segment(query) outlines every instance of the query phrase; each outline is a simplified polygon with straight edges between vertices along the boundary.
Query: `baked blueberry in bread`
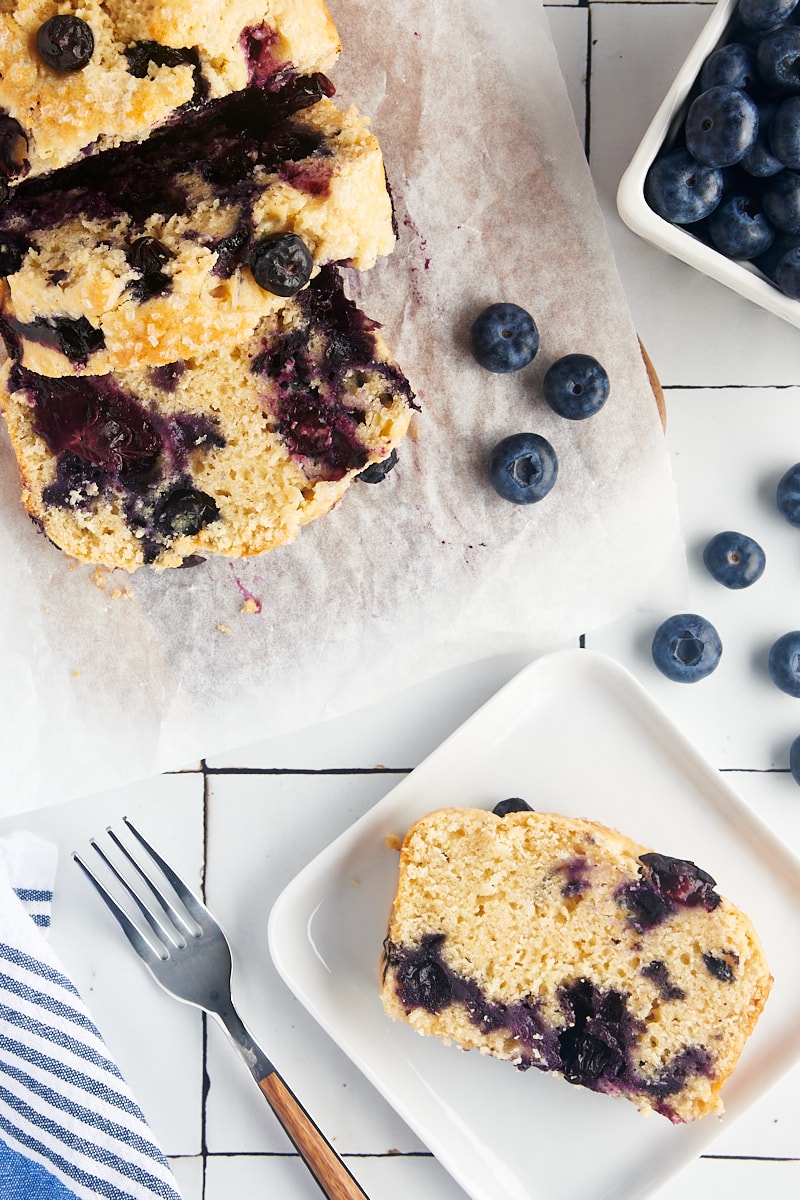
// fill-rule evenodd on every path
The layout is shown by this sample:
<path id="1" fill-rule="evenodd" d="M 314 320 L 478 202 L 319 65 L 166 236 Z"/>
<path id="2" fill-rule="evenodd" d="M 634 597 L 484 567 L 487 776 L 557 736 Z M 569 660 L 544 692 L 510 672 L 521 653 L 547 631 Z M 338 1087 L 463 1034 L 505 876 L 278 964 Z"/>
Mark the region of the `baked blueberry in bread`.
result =
<path id="1" fill-rule="evenodd" d="M 67 4 L 48 0 L 9 0 L 0 7 L 0 176 L 4 189 L 22 178 L 53 171 L 90 153 L 146 138 L 165 123 L 178 121 L 198 105 L 255 85 L 275 91 L 295 76 L 330 70 L 340 51 L 339 37 L 323 0 L 139 0 L 78 0 Z"/>
<path id="2" fill-rule="evenodd" d="M 194 118 L 156 133 L 143 142 L 89 157 L 55 173 L 19 184 L 0 213 L 0 272 L 6 276 L 1 312 L 20 340 L 24 365 L 40 374 L 104 373 L 183 360 L 248 338 L 259 320 L 274 311 L 324 263 L 343 262 L 364 270 L 393 249 L 395 238 L 381 150 L 365 119 L 353 108 L 341 112 L 328 96 L 332 89 L 324 75 L 294 78 L 277 93 L 258 87 L 206 105 Z M 274 265 L 277 237 L 288 238 L 297 252 L 288 265 L 305 265 L 288 290 L 268 267 Z"/>
<path id="3" fill-rule="evenodd" d="M 94 376 L 53 378 L 34 373 L 21 362 L 19 340 L 5 328 L 9 357 L 0 372 L 0 400 L 22 476 L 24 507 L 53 543 L 78 560 L 131 570 L 145 564 L 160 570 L 213 555 L 236 557 L 258 554 L 294 540 L 303 525 L 328 511 L 363 472 L 384 472 L 397 460 L 396 449 L 406 434 L 415 407 L 413 393 L 372 322 L 346 296 L 337 269 L 327 266 L 277 312 L 263 318 L 252 335 L 225 353 L 210 352 L 194 360 Z"/>
<path id="4" fill-rule="evenodd" d="M 382 1000 L 388 1015 L 427 1035 L 512 1062 L 522 1069 L 534 1067 L 595 1091 L 628 1098 L 642 1111 L 654 1111 L 679 1124 L 723 1109 L 720 1090 L 732 1071 L 767 999 L 772 981 L 760 943 L 750 920 L 715 890 L 715 880 L 692 862 L 650 851 L 614 830 L 586 820 L 522 810 L 518 800 L 495 813 L 454 807 L 431 813 L 413 825 L 402 843 L 398 883 L 382 958 Z"/>

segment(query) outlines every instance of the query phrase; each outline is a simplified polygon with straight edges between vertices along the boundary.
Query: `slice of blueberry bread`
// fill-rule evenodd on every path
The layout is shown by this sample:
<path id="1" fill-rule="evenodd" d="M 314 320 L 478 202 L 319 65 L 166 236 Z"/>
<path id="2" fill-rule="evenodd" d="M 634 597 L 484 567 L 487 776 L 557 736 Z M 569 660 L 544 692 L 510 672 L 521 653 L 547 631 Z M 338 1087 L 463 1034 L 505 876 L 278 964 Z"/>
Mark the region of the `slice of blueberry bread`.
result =
<path id="1" fill-rule="evenodd" d="M 346 296 L 336 267 L 326 267 L 278 312 L 263 319 L 253 336 L 227 353 L 102 376 L 51 378 L 33 373 L 20 362 L 18 341 L 5 330 L 9 356 L 1 371 L 4 414 L 22 475 L 22 500 L 28 512 L 53 543 L 78 560 L 133 570 L 145 563 L 160 570 L 211 555 L 235 557 L 258 554 L 294 540 L 303 525 L 328 511 L 355 479 L 377 483 L 392 469 L 415 407 L 413 393 L 372 323 Z"/>
<path id="2" fill-rule="evenodd" d="M 139 0 L 77 0 L 65 3 L 48 0 L 9 0 L 0 6 L 0 185 L 6 188 L 21 178 L 55 170 L 87 154 L 126 142 L 143 140 L 157 127 L 178 119 L 205 101 L 237 92 L 252 84 L 276 90 L 293 76 L 329 70 L 340 53 L 339 36 L 322 0 Z"/>
<path id="3" fill-rule="evenodd" d="M 156 134 L 139 145 L 106 152 L 51 175 L 19 185 L 0 215 L 0 272 L 7 277 L 2 313 L 21 339 L 24 365 L 39 373 L 54 376 L 83 372 L 96 374 L 187 359 L 247 338 L 261 318 L 275 311 L 325 262 L 344 262 L 364 270 L 394 247 L 393 217 L 381 152 L 367 120 L 353 108 L 341 112 L 329 97 L 328 79 L 320 75 L 296 80 L 277 93 L 255 88 L 210 105 L 193 121 Z"/>
<path id="4" fill-rule="evenodd" d="M 615 831 L 589 821 L 523 810 L 523 802 L 505 803 L 496 812 L 451 808 L 432 813 L 413 825 L 402 844 L 398 884 L 382 961 L 382 998 L 387 1013 L 424 1034 L 510 1061 L 522 1069 L 535 1067 L 596 1091 L 628 1098 L 642 1111 L 656 1111 L 677 1124 L 723 1109 L 719 1091 L 733 1069 L 767 999 L 772 981 L 759 940 L 749 919 L 715 891 L 715 880 L 691 862 L 652 852 Z"/>

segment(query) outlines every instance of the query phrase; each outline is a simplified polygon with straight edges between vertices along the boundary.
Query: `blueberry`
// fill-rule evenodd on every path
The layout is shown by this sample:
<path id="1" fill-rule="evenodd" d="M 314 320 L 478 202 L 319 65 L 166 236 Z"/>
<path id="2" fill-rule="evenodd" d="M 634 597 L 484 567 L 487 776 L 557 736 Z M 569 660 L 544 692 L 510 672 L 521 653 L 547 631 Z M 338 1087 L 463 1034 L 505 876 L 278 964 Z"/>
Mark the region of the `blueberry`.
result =
<path id="1" fill-rule="evenodd" d="M 762 192 L 762 204 L 763 210 L 768 219 L 776 229 L 789 234 L 800 234 L 800 174 L 788 169 L 770 179 L 764 186 Z"/>
<path id="2" fill-rule="evenodd" d="M 793 740 L 790 747 L 789 756 L 789 768 L 792 776 L 796 783 L 800 784 L 800 735 Z"/>
<path id="3" fill-rule="evenodd" d="M 170 539 L 182 536 L 193 536 L 208 524 L 218 520 L 220 516 L 218 506 L 212 497 L 192 487 L 179 487 L 168 493 L 158 506 L 154 515 L 153 523 L 156 530 Z"/>
<path id="4" fill-rule="evenodd" d="M 702 957 L 704 964 L 711 975 L 720 982 L 733 983 L 735 980 L 734 972 L 730 962 L 726 958 L 716 956 L 708 952 L 703 952 Z"/>
<path id="5" fill-rule="evenodd" d="M 607 400 L 609 392 L 609 380 L 606 371 L 596 359 L 589 355 L 576 353 L 567 355 L 557 360 L 548 368 L 543 381 L 543 394 L 548 405 L 561 416 L 571 420 L 580 420 L 590 417 L 600 410 Z"/>
<path id="6" fill-rule="evenodd" d="M 297 235 L 285 233 L 276 233 L 260 239 L 253 248 L 249 263 L 254 280 L 263 289 L 279 296 L 292 297 L 309 281 L 313 267 L 313 259 L 310 251 L 303 240 Z"/>
<path id="7" fill-rule="evenodd" d="M 785 22 L 797 6 L 798 0 L 740 0 L 737 7 L 739 19 L 746 28 L 763 31 L 769 30 Z"/>
<path id="8" fill-rule="evenodd" d="M 655 852 L 647 852 L 638 858 L 644 869 L 644 878 L 673 904 L 689 907 L 701 907 L 710 912 L 721 904 L 721 897 L 714 889 L 716 881 L 710 874 L 691 861 Z"/>
<path id="9" fill-rule="evenodd" d="M 800 165 L 800 96 L 791 96 L 783 101 L 776 110 L 770 126 L 769 142 L 772 152 L 786 167 L 797 169 Z"/>
<path id="10" fill-rule="evenodd" d="M 545 497 L 556 482 L 558 467 L 557 457 L 550 443 L 539 434 L 521 433 L 504 438 L 491 452 L 488 464 L 489 477 L 493 487 L 502 498 L 517 504 L 529 504 L 537 502 Z"/>
<path id="11" fill-rule="evenodd" d="M 771 647 L 768 660 L 768 667 L 772 680 L 779 689 L 794 697 L 800 697 L 800 631 L 792 631 L 781 636 Z"/>
<path id="12" fill-rule="evenodd" d="M 775 239 L 775 230 L 763 213 L 757 200 L 745 195 L 734 195 L 723 201 L 709 218 L 708 233 L 713 246 L 728 258 L 748 261 L 766 253 Z"/>
<path id="13" fill-rule="evenodd" d="M 535 356 L 539 347 L 539 333 L 533 318 L 526 310 L 513 303 L 496 303 L 485 308 L 474 321 L 470 333 L 470 345 L 472 353 L 478 363 L 486 369 L 495 373 L 506 373 L 519 370 L 529 364 Z"/>
<path id="14" fill-rule="evenodd" d="M 772 121 L 777 110 L 777 105 L 770 102 L 766 102 L 758 106 L 759 118 L 759 127 L 755 142 L 748 153 L 744 156 L 738 165 L 748 174 L 756 178 L 766 178 L 777 174 L 783 169 L 784 165 L 773 153 L 770 147 L 769 136 Z"/>
<path id="15" fill-rule="evenodd" d="M 44 62 L 53 69 L 63 72 L 72 72 L 84 68 L 91 58 L 94 50 L 94 39 L 90 26 L 80 18 L 70 15 L 55 15 L 43 23 L 37 31 L 36 38 L 37 49 Z"/>
<path id="16" fill-rule="evenodd" d="M 530 805 L 524 800 L 518 797 L 512 797 L 497 803 L 492 810 L 493 814 L 499 817 L 503 817 L 512 812 L 529 811 L 533 811 Z"/>
<path id="17" fill-rule="evenodd" d="M 728 43 L 719 47 L 706 58 L 700 73 L 700 85 L 703 90 L 719 85 L 727 85 L 748 90 L 757 78 L 756 54 L 752 47 L 739 43 Z"/>
<path id="18" fill-rule="evenodd" d="M 765 555 L 761 546 L 754 540 L 746 535 L 732 531 L 724 531 L 712 537 L 705 547 L 703 553 L 704 564 L 713 578 L 727 588 L 737 590 L 749 587 L 761 577 L 765 568 Z"/>
<path id="19" fill-rule="evenodd" d="M 701 165 L 684 149 L 678 149 L 657 160 L 649 169 L 645 183 L 645 198 L 650 207 L 660 216 L 671 223 L 682 225 L 694 223 L 708 216 L 719 205 L 723 192 L 723 176 L 720 170 Z"/>
<path id="20" fill-rule="evenodd" d="M 800 299 L 800 247 L 794 247 L 786 252 L 777 263 L 774 270 L 774 282 L 784 294 L 793 299 Z"/>
<path id="21" fill-rule="evenodd" d="M 762 81 L 784 93 L 800 92 L 800 28 L 793 26 L 782 26 L 769 32 L 760 40 L 757 50 L 757 62 Z"/>
<path id="22" fill-rule="evenodd" d="M 800 527 L 800 463 L 796 463 L 787 470 L 781 478 L 777 486 L 776 501 L 778 510 L 785 519 L 793 526 Z"/>
<path id="23" fill-rule="evenodd" d="M 19 271 L 28 248 L 23 239 L 15 235 L 0 231 L 0 276 L 4 277 L 12 275 Z"/>
<path id="24" fill-rule="evenodd" d="M 687 149 L 695 160 L 709 167 L 721 168 L 736 164 L 749 152 L 755 142 L 758 129 L 758 109 L 755 102 L 744 90 L 728 85 L 717 85 L 701 93 L 692 103 L 687 114 L 684 130 Z"/>
<path id="25" fill-rule="evenodd" d="M 696 614 L 687 613 L 674 615 L 663 622 L 656 631 L 652 643 L 652 656 L 654 664 L 667 677 L 678 682 L 692 683 L 710 675 L 718 665 L 722 651 L 721 641 L 715 628 L 704 618 Z"/>
<path id="26" fill-rule="evenodd" d="M 357 479 L 365 483 L 374 484 L 381 482 L 394 468 L 397 464 L 398 458 L 397 450 L 393 449 L 388 457 L 382 460 L 372 463 L 357 475 Z"/>

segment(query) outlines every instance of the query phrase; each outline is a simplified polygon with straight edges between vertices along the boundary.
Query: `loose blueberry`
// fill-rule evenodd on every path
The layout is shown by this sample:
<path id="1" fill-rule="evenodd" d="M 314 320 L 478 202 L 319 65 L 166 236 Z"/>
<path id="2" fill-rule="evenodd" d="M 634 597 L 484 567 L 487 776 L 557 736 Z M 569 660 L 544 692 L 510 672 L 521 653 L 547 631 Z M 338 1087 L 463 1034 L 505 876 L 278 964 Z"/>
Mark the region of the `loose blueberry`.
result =
<path id="1" fill-rule="evenodd" d="M 257 242 L 251 254 L 249 264 L 253 277 L 258 285 L 265 290 L 282 297 L 291 297 L 304 287 L 310 278 L 313 267 L 313 258 L 305 242 L 295 234 L 278 233 L 264 237 Z"/>
<path id="2" fill-rule="evenodd" d="M 517 504 L 530 504 L 540 501 L 549 493 L 557 479 L 558 465 L 556 454 L 550 443 L 539 434 L 521 433 L 504 438 L 491 452 L 488 464 L 489 478 L 494 488 L 502 498 Z"/>
<path id="3" fill-rule="evenodd" d="M 503 817 L 512 812 L 529 811 L 533 811 L 530 805 L 524 799 L 517 797 L 511 797 L 497 803 L 492 810 L 493 814 L 499 817 Z"/>
<path id="4" fill-rule="evenodd" d="M 800 28 L 793 25 L 786 25 L 770 31 L 760 40 L 757 50 L 757 62 L 760 75 L 763 81 L 785 94 L 800 92 Z"/>
<path id="5" fill-rule="evenodd" d="M 781 478 L 777 486 L 776 497 L 777 508 L 781 515 L 793 526 L 800 527 L 800 463 L 796 463 L 787 470 Z"/>
<path id="6" fill-rule="evenodd" d="M 738 8 L 738 15 L 745 28 L 761 31 L 765 31 L 775 28 L 787 20 L 797 6 L 798 0 L 739 0 Z"/>
<path id="7" fill-rule="evenodd" d="M 781 636 L 773 645 L 769 653 L 768 667 L 772 680 L 779 689 L 791 696 L 800 698 L 800 631 L 792 631 Z"/>
<path id="8" fill-rule="evenodd" d="M 39 28 L 36 35 L 36 42 L 38 51 L 45 64 L 60 72 L 72 72 L 84 68 L 91 58 L 94 50 L 94 38 L 90 26 L 80 18 L 70 15 L 55 15 L 43 23 Z"/>
<path id="9" fill-rule="evenodd" d="M 795 738 L 790 747 L 789 756 L 789 768 L 794 781 L 800 785 L 800 735 Z"/>
<path id="10" fill-rule="evenodd" d="M 722 651 L 722 644 L 716 629 L 704 618 L 696 614 L 676 614 L 669 618 L 657 629 L 653 639 L 651 651 L 654 664 L 667 677 L 678 682 L 693 683 L 709 675 L 718 665 Z"/>
<path id="11" fill-rule="evenodd" d="M 526 310 L 513 303 L 497 303 L 489 306 L 481 312 L 474 322 L 470 332 L 470 347 L 477 362 L 486 369 L 495 373 L 506 373 L 520 370 L 531 362 L 539 349 L 539 333 L 533 318 Z"/>
<path id="12" fill-rule="evenodd" d="M 705 547 L 703 553 L 704 564 L 713 578 L 727 588 L 737 590 L 749 587 L 761 577 L 765 568 L 765 554 L 761 546 L 753 539 L 746 535 L 732 531 L 724 531 L 712 537 Z"/>
<path id="13" fill-rule="evenodd" d="M 599 411 L 607 400 L 610 386 L 608 376 L 602 365 L 590 355 L 574 353 L 560 358 L 548 368 L 543 381 L 543 394 L 548 405 L 559 415 L 571 420 L 586 419 Z"/>
<path id="14" fill-rule="evenodd" d="M 746 195 L 734 195 L 722 202 L 709 218 L 708 228 L 709 238 L 716 249 L 729 258 L 747 261 L 766 253 L 774 241 L 776 235 L 774 229 L 761 210 L 758 201 Z"/>
<path id="15" fill-rule="evenodd" d="M 718 85 L 705 90 L 691 103 L 685 122 L 686 148 L 696 161 L 713 168 L 727 167 L 739 162 L 751 149 L 755 142 L 758 130 L 758 108 L 752 98 L 741 89 L 727 85 Z"/>
<path id="16" fill-rule="evenodd" d="M 723 193 L 723 176 L 721 170 L 700 165 L 685 149 L 678 149 L 657 160 L 651 167 L 646 178 L 644 191 L 647 203 L 659 216 L 672 223 L 681 225 L 692 224 L 708 216 L 720 203 Z"/>
<path id="17" fill-rule="evenodd" d="M 776 229 L 791 235 L 800 234 L 800 173 L 787 169 L 769 180 L 764 186 L 762 192 L 762 207 L 767 218 Z"/>
<path id="18" fill-rule="evenodd" d="M 757 66 L 755 52 L 752 47 L 739 43 L 728 43 L 719 47 L 707 57 L 701 70 L 700 85 L 704 91 L 713 86 L 726 85 L 748 90 L 757 78 Z"/>

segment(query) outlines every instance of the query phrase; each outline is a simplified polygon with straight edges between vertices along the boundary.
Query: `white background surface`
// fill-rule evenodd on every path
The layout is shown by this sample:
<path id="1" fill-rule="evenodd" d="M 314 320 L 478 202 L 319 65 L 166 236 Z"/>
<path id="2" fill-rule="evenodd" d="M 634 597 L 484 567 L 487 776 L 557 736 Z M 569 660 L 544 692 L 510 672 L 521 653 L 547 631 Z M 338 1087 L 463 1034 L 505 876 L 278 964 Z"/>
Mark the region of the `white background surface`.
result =
<path id="1" fill-rule="evenodd" d="M 150 782 L 0 823 L 0 832 L 29 827 L 57 842 L 62 851 L 52 936 L 175 1167 L 185 1200 L 219 1200 L 267 1194 L 285 1200 L 309 1200 L 320 1195 L 215 1026 L 155 989 L 69 859 L 69 853 L 126 812 L 191 881 L 204 883 L 207 899 L 232 937 L 236 959 L 236 996 L 243 1016 L 347 1160 L 373 1200 L 463 1200 L 464 1194 L 285 988 L 268 959 L 266 928 L 271 904 L 288 881 L 526 663 L 524 656 L 509 656 L 455 671 L 408 693 L 317 728 L 270 741 Z M 589 648 L 611 654 L 630 669 L 747 803 L 800 855 L 800 790 L 787 773 L 788 746 L 800 729 L 800 704 L 774 689 L 766 672 L 766 653 L 774 638 L 800 624 L 800 535 L 777 516 L 772 499 L 779 474 L 800 457 L 799 332 L 635 237 L 615 214 L 615 189 L 630 156 L 710 11 L 709 4 L 614 1 L 547 9 L 636 325 L 666 389 L 669 442 L 690 558 L 690 607 L 715 621 L 725 646 L 718 672 L 692 688 L 660 678 L 648 658 L 649 637 L 666 612 L 636 614 L 586 639 Z M 796 1069 L 716 1140 L 712 1153 L 694 1163 L 658 1192 L 658 1200 L 738 1200 L 800 1193 L 800 1074 Z M 699 555 L 706 538 L 726 527 L 757 537 L 768 553 L 765 577 L 747 593 L 728 593 L 704 575 Z M 565 1129 L 565 1170 L 574 1151 Z"/>

